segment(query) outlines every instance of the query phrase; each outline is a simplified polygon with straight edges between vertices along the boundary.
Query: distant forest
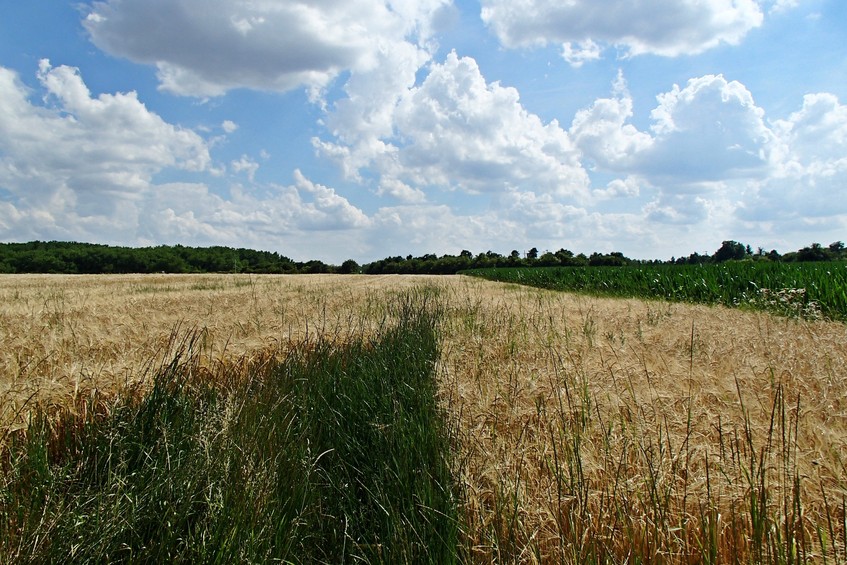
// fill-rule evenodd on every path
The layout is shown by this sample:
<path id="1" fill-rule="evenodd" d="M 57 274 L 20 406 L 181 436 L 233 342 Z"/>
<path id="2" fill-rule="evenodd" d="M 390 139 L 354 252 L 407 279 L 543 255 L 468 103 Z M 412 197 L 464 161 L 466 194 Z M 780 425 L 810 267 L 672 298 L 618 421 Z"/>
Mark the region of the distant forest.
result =
<path id="1" fill-rule="evenodd" d="M 802 249 L 782 255 L 775 250 L 754 249 L 737 241 L 725 241 L 711 256 L 693 253 L 687 257 L 645 261 L 631 259 L 618 252 L 607 253 L 577 254 L 565 249 L 540 253 L 535 247 L 524 253 L 515 250 L 506 256 L 492 251 L 477 254 L 464 250 L 457 255 L 394 256 L 361 265 L 351 258 L 337 266 L 317 260 L 297 262 L 279 253 L 221 246 L 205 247 L 191 247 L 179 245 L 136 248 L 73 242 L 33 242 L 24 243 L 0 243 L 0 273 L 115 274 L 142 273 L 259 273 L 282 274 L 324 273 L 405 274 L 454 274 L 462 270 L 495 267 L 558 266 L 621 266 L 645 264 L 694 264 L 717 263 L 730 260 L 799 262 L 845 260 L 847 256 L 844 243 L 839 241 L 826 246 L 816 243 Z"/>

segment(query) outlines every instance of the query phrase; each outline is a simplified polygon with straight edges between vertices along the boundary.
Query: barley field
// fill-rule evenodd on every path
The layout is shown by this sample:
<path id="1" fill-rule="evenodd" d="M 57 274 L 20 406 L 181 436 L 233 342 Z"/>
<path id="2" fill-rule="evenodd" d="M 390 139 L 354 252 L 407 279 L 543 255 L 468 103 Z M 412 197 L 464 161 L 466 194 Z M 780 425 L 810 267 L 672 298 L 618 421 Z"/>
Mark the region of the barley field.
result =
<path id="1" fill-rule="evenodd" d="M 107 399 L 128 387 L 141 387 L 189 344 L 194 374 L 212 381 L 289 354 L 318 337 L 340 344 L 378 332 L 397 316 L 389 306 L 400 294 L 425 287 L 439 305 L 439 353 L 435 368 L 437 395 L 449 433 L 458 512 L 456 561 L 468 563 L 761 563 L 847 562 L 845 544 L 847 496 L 847 325 L 839 322 L 808 321 L 722 307 L 630 299 L 589 297 L 463 277 L 310 275 L 306 276 L 194 275 L 100 276 L 15 276 L 0 277 L 0 435 L 4 442 L 26 431 L 34 411 L 53 414 L 85 410 L 85 398 Z"/>
<path id="2" fill-rule="evenodd" d="M 0 397 L 4 400 L 0 420 L 7 429 L 24 426 L 28 407 L 32 405 L 63 407 L 73 398 L 94 391 L 108 393 L 141 380 L 172 359 L 188 333 L 199 332 L 198 351 L 203 368 L 213 373 L 218 365 L 285 352 L 292 345 L 308 339 L 310 333 L 337 334 L 357 331 L 361 325 L 377 324 L 386 311 L 380 300 L 419 283 L 412 280 L 378 281 L 361 277 L 339 278 L 321 275 L 288 277 L 255 275 L 8 275 L 0 279 Z"/>

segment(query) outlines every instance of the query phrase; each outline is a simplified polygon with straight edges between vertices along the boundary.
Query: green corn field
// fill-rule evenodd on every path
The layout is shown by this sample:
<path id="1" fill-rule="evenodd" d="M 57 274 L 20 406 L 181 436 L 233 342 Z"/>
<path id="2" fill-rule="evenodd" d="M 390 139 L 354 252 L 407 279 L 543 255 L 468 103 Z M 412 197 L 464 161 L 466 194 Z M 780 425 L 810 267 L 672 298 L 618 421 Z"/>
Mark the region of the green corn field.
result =
<path id="1" fill-rule="evenodd" d="M 644 265 L 625 267 L 576 267 L 500 268 L 475 270 L 464 273 L 492 280 L 533 286 L 542 288 L 611 296 L 649 298 L 753 308 L 772 311 L 780 314 L 810 318 L 823 317 L 839 320 L 847 320 L 847 262 L 797 263 L 757 262 L 728 262 L 719 264 L 691 265 Z"/>

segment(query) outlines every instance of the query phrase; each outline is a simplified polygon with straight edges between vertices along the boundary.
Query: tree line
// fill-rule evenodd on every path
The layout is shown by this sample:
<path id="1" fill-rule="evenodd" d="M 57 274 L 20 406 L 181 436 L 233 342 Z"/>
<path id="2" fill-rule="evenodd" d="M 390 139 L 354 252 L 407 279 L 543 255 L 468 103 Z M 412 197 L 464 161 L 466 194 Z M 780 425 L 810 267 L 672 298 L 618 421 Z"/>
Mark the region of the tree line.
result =
<path id="1" fill-rule="evenodd" d="M 731 240 L 722 242 L 721 247 L 712 254 L 693 253 L 687 257 L 673 257 L 669 260 L 640 260 L 628 258 L 620 252 L 579 254 L 564 248 L 554 252 L 549 251 L 539 252 L 536 247 L 522 254 L 514 249 L 508 256 L 489 251 L 475 255 L 465 249 L 457 256 L 449 255 L 438 256 L 429 254 L 418 257 L 389 257 L 362 266 L 362 272 L 373 274 L 453 274 L 462 270 L 507 267 L 562 267 L 651 265 L 660 264 L 694 264 L 719 263 L 731 260 L 740 261 L 770 261 L 795 262 L 847 260 L 847 251 L 843 242 L 838 241 L 826 247 L 816 243 L 802 249 L 782 255 L 775 250 L 767 251 L 760 247 L 755 251 L 748 245 Z"/>
<path id="2" fill-rule="evenodd" d="M 299 262 L 274 252 L 220 246 L 198 247 L 167 245 L 137 248 L 73 242 L 57 242 L 0 243 L 0 273 L 124 274 L 135 273 L 251 273 L 288 274 L 322 273 L 409 274 L 454 274 L 463 270 L 499 267 L 592 266 L 623 266 L 645 264 L 702 264 L 729 261 L 771 261 L 794 262 L 847 260 L 847 250 L 841 240 L 826 246 L 817 243 L 782 255 L 775 250 L 753 249 L 748 245 L 730 239 L 711 255 L 694 253 L 688 256 L 666 260 L 638 260 L 629 258 L 619 252 L 583 254 L 564 249 L 540 252 L 536 247 L 522 253 L 515 249 L 508 256 L 491 251 L 476 254 L 464 249 L 457 255 L 392 256 L 362 265 L 350 258 L 339 265 L 328 264 L 318 260 Z"/>
<path id="3" fill-rule="evenodd" d="M 48 242 L 35 241 L 27 243 L 10 243 L 0 244 L 0 273 L 120 274 L 135 273 L 272 273 L 279 274 L 335 272 L 340 269 L 319 261 L 297 262 L 275 252 L 217 246 L 200 248 L 177 245 L 165 245 L 137 248 L 73 242 Z"/>

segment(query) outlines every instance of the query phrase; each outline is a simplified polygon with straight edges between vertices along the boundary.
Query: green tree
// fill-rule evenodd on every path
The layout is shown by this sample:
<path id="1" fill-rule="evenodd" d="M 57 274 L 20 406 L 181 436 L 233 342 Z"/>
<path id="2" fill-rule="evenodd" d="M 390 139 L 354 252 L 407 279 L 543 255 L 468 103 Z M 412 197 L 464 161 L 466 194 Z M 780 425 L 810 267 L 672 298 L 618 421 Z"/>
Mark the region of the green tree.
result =
<path id="1" fill-rule="evenodd" d="M 339 272 L 343 274 L 356 274 L 361 272 L 361 267 L 356 261 L 352 259 L 348 259 L 343 262 L 340 268 Z"/>
<path id="2" fill-rule="evenodd" d="M 829 244 L 829 250 L 832 255 L 833 259 L 839 259 L 844 258 L 845 254 L 845 244 L 841 241 L 837 241 Z"/>
<path id="3" fill-rule="evenodd" d="M 561 265 L 561 263 L 558 256 L 551 252 L 546 252 L 542 254 L 537 263 L 542 266 L 557 266 Z"/>
<path id="4" fill-rule="evenodd" d="M 713 254 L 712 258 L 714 262 L 723 262 L 729 260 L 743 260 L 746 256 L 746 250 L 744 245 L 734 240 L 729 240 L 727 241 L 723 241 L 721 247 Z"/>
<path id="5" fill-rule="evenodd" d="M 797 252 L 797 261 L 827 261 L 833 259 L 829 249 L 824 248 L 820 243 L 813 243 L 811 246 L 803 248 Z"/>

